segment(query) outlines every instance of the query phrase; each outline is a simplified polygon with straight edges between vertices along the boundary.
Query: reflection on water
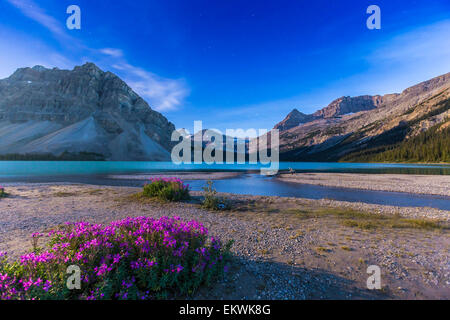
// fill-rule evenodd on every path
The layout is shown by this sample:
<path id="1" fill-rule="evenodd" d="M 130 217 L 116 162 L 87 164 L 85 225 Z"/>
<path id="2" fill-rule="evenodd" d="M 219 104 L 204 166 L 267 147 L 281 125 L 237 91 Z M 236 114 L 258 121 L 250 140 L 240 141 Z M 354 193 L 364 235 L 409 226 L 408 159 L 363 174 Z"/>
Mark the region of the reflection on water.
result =
<path id="1" fill-rule="evenodd" d="M 397 192 L 390 192 L 366 190 L 342 188 L 331 187 L 292 183 L 280 181 L 270 177 L 266 177 L 256 174 L 246 174 L 236 178 L 214 181 L 214 185 L 219 192 L 225 192 L 241 194 L 250 194 L 254 195 L 296 197 L 312 199 L 329 199 L 353 202 L 362 202 L 374 204 L 389 205 L 405 207 L 430 207 L 445 210 L 450 210 L 450 197 L 426 195 L 420 195 Z M 201 190 L 201 187 L 205 185 L 205 181 L 188 181 L 193 190 Z"/>

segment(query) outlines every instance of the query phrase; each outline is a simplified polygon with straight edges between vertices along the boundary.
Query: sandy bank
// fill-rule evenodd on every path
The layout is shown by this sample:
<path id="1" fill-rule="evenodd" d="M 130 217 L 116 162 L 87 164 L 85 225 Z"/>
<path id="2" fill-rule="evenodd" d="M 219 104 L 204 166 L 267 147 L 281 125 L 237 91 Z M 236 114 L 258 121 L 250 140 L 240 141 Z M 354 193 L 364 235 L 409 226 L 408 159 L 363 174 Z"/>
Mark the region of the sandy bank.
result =
<path id="1" fill-rule="evenodd" d="M 385 174 L 366 174 L 332 173 L 295 173 L 293 174 L 280 174 L 277 178 L 282 181 L 296 183 L 318 185 L 334 187 L 373 190 L 381 191 L 402 192 L 422 194 L 440 195 L 445 196 L 450 196 L 450 175 L 417 175 Z"/>
<path id="2" fill-rule="evenodd" d="M 8 251 L 11 256 L 16 258 L 31 248 L 30 234 L 34 232 L 44 232 L 67 221 L 88 221 L 96 223 L 105 223 L 131 216 L 179 216 L 184 220 L 196 219 L 207 227 L 210 235 L 225 240 L 235 240 L 232 250 L 236 260 L 227 281 L 221 282 L 213 288 L 199 293 L 198 298 L 233 299 L 361 299 L 388 298 L 419 299 L 449 299 L 448 287 L 450 241 L 448 229 L 433 230 L 404 228 L 394 229 L 388 224 L 368 230 L 345 224 L 339 214 L 308 216 L 309 212 L 347 208 L 359 209 L 374 214 L 400 215 L 410 217 L 433 217 L 448 221 L 450 211 L 422 208 L 402 208 L 327 200 L 310 200 L 306 199 L 223 194 L 232 204 L 232 211 L 207 211 L 199 206 L 201 192 L 193 192 L 194 199 L 190 202 L 176 203 L 163 203 L 152 201 L 140 201 L 131 196 L 141 190 L 140 188 L 95 186 L 68 184 L 10 184 L 5 187 L 10 196 L 0 199 L 0 250 Z M 367 265 L 379 265 L 382 269 L 384 289 L 381 293 L 370 291 L 366 289 Z"/>

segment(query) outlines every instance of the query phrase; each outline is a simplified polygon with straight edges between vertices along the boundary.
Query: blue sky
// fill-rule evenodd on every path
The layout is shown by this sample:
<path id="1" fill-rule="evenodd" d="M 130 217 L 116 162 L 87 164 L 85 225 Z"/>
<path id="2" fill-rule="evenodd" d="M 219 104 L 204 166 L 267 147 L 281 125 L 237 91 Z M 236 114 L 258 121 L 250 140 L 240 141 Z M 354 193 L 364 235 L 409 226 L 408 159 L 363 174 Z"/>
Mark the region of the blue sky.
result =
<path id="1" fill-rule="evenodd" d="M 2 0 L 0 4 L 0 78 L 8 77 L 17 67 L 40 65 L 70 69 L 87 61 L 91 61 L 121 77 L 155 109 L 161 112 L 179 128 L 184 127 L 192 130 L 194 120 L 202 120 L 205 128 L 226 129 L 271 128 L 295 107 L 306 114 L 325 106 L 335 98 L 346 95 L 379 94 L 398 92 L 409 86 L 450 71 L 450 0 L 405 1 L 357 0 L 276 1 L 252 0 L 183 0 L 136 1 L 72 0 Z M 81 30 L 68 30 L 65 25 L 67 17 L 66 8 L 74 3 L 81 8 Z M 368 30 L 366 26 L 367 6 L 377 4 L 381 9 L 381 30 Z"/>

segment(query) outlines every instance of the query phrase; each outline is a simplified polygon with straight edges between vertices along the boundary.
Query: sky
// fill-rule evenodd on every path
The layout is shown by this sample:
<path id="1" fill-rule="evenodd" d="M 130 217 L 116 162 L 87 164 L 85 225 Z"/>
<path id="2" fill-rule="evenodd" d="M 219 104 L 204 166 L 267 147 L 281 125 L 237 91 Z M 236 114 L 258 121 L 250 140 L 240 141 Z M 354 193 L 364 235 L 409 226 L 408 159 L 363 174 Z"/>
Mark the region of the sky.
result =
<path id="1" fill-rule="evenodd" d="M 325 106 L 338 97 L 399 92 L 410 86 L 450 71 L 450 0 L 407 1 L 377 0 L 317 0 L 313 1 L 297 0 L 147 0 L 143 1 L 91 0 L 0 0 L 0 78 L 7 77 L 20 67 L 39 65 L 69 69 L 89 61 L 95 63 L 104 70 L 113 72 L 124 80 L 156 110 L 160 112 L 179 128 L 186 128 L 192 131 L 195 120 L 203 120 L 203 128 L 226 129 L 270 129 L 294 108 L 305 113 L 311 113 Z M 66 27 L 67 7 L 75 4 L 81 8 L 81 30 L 70 30 Z M 378 5 L 381 11 L 381 29 L 368 30 L 366 22 L 370 15 L 366 12 L 369 5 Z"/>

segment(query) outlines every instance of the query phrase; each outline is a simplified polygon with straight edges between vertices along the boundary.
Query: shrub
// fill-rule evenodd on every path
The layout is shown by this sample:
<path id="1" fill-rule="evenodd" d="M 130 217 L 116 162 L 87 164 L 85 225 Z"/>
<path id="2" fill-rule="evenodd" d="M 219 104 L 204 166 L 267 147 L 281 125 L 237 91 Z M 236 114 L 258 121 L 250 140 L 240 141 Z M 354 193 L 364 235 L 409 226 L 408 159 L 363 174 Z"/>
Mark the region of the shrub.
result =
<path id="1" fill-rule="evenodd" d="M 230 206 L 229 202 L 222 198 L 216 196 L 217 192 L 213 186 L 213 182 L 209 179 L 206 186 L 202 188 L 204 190 L 205 194 L 204 199 L 202 203 L 202 207 L 207 209 L 214 210 L 225 210 L 230 209 L 231 206 Z"/>
<path id="2" fill-rule="evenodd" d="M 146 184 L 143 189 L 143 195 L 149 197 L 154 197 L 164 201 L 175 201 L 186 200 L 190 199 L 189 190 L 189 185 L 184 185 L 183 181 L 177 178 L 152 178 L 150 183 Z"/>
<path id="3" fill-rule="evenodd" d="M 173 218 L 163 217 L 158 220 L 146 217 L 136 217 L 113 222 L 106 226 L 84 222 L 67 224 L 58 230 L 52 230 L 48 235 L 50 239 L 47 251 L 37 248 L 37 239 L 44 235 L 33 233 L 34 250 L 12 263 L 8 262 L 5 254 L 0 253 L 0 299 L 85 299 L 89 300 L 102 299 L 159 299 L 190 295 L 202 285 L 209 285 L 226 271 L 230 255 L 231 242 L 223 246 L 219 240 L 207 237 L 208 231 L 197 221 L 183 222 L 177 217 Z M 81 269 L 81 289 L 69 290 L 66 284 L 71 274 L 67 274 L 67 268 L 73 264 Z"/>
<path id="4" fill-rule="evenodd" d="M 2 186 L 0 186 L 0 198 L 5 197 L 6 197 L 7 193 L 6 195 L 5 188 Z"/>

